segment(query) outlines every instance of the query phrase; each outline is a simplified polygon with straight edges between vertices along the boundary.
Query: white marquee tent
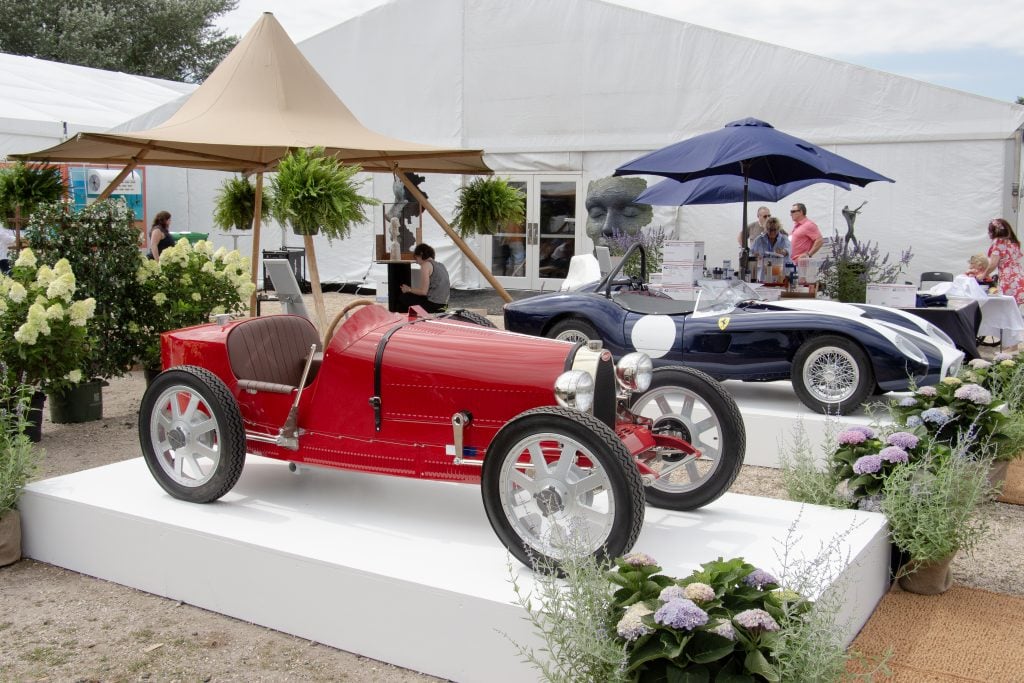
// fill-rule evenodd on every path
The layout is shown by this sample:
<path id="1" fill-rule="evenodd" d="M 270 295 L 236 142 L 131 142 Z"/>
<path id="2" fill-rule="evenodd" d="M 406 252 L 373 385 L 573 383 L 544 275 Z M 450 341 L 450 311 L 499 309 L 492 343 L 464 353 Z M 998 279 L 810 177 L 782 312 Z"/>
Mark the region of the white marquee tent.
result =
<path id="1" fill-rule="evenodd" d="M 588 249 L 582 200 L 588 181 L 609 175 L 616 166 L 644 152 L 748 116 L 764 119 L 783 131 L 810 140 L 896 180 L 847 191 L 814 185 L 769 208 L 784 218 L 791 202 L 802 201 L 826 234 L 847 229 L 840 210 L 868 201 L 857 222 L 856 235 L 894 254 L 909 246 L 915 254 L 907 280 L 926 270 L 962 271 L 968 255 L 987 250 L 985 224 L 999 214 L 1018 224 L 1023 107 L 824 58 L 596 0 L 431 0 L 383 0 L 380 5 L 299 44 L 301 50 L 364 125 L 383 134 L 436 145 L 484 149 L 486 163 L 502 175 L 563 178 L 578 183 L 577 253 Z M 150 211 L 166 208 L 175 215 L 177 229 L 209 232 L 212 200 L 223 173 L 152 168 L 149 174 Z M 740 206 L 660 208 L 654 216 L 674 237 L 706 241 L 709 263 L 735 257 Z M 317 245 L 323 281 L 373 283 L 383 267 L 372 265 L 374 231 L 380 232 L 379 221 L 340 243 Z M 438 228 L 425 220 L 425 237 L 448 265 L 456 287 L 487 286 Z M 460 178 L 433 175 L 421 186 L 442 213 L 450 216 Z M 377 175 L 367 185 L 381 201 L 392 201 L 390 178 Z M 170 115 L 156 111 L 123 125 L 122 129 L 144 129 Z M 216 242 L 249 251 L 248 234 L 215 235 Z M 490 246 L 480 239 L 471 243 L 486 260 Z M 296 237 L 282 234 L 282 244 L 299 244 Z M 264 248 L 277 246 L 270 230 Z"/>
<path id="2" fill-rule="evenodd" d="M 82 131 L 102 131 L 193 91 L 197 85 L 126 74 L 14 55 L 0 53 L 0 159 L 8 154 L 42 149 Z"/>

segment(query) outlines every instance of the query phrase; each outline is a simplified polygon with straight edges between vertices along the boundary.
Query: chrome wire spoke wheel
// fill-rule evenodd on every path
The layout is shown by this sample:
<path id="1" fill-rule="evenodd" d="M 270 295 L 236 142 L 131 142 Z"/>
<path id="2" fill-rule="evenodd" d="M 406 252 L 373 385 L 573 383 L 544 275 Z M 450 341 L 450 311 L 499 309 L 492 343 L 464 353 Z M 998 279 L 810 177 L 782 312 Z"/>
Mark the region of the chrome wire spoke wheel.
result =
<path id="1" fill-rule="evenodd" d="M 221 456 L 220 450 L 222 441 L 221 428 L 209 403 L 194 388 L 181 384 L 175 384 L 164 389 L 157 397 L 150 418 L 150 435 L 152 448 L 160 467 L 173 482 L 183 487 L 199 487 L 208 482 L 217 471 Z"/>
<path id="2" fill-rule="evenodd" d="M 823 347 L 812 352 L 807 359 L 803 368 L 803 381 L 809 392 L 815 399 L 824 403 L 838 403 L 848 400 L 855 392 L 861 380 L 859 366 L 855 358 L 847 350 L 836 347 Z"/>
<path id="3" fill-rule="evenodd" d="M 574 343 L 586 343 L 591 339 L 578 330 L 567 330 L 555 336 L 555 339 L 562 341 L 566 341 Z"/>
<path id="4" fill-rule="evenodd" d="M 657 473 L 666 472 L 665 476 L 655 480 L 651 487 L 664 492 L 681 493 L 698 489 L 719 469 L 724 439 L 724 427 L 718 414 L 701 395 L 684 387 L 664 386 L 650 390 L 639 398 L 632 408 L 634 413 L 653 420 L 655 432 L 671 435 L 688 442 L 702 452 L 700 457 L 675 452 L 661 453 L 645 464 Z"/>
<path id="5" fill-rule="evenodd" d="M 518 441 L 509 449 L 501 467 L 498 479 L 498 493 L 505 516 L 515 533 L 537 553 L 561 560 L 568 551 L 591 554 L 599 550 L 611 532 L 616 512 L 608 473 L 582 443 L 563 434 L 545 432 L 531 435 Z"/>

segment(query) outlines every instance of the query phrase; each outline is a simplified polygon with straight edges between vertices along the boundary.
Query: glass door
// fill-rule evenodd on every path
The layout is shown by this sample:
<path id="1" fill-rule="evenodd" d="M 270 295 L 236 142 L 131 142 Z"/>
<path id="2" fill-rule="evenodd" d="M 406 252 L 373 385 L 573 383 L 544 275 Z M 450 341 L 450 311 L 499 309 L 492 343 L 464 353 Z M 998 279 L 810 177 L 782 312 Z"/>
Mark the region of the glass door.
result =
<path id="1" fill-rule="evenodd" d="M 569 263 L 582 239 L 583 224 L 578 223 L 582 181 L 578 175 L 536 175 L 532 176 L 512 176 L 509 184 L 524 192 L 526 205 L 525 210 L 526 219 L 521 225 L 510 225 L 490 239 L 490 261 L 492 272 L 505 287 L 516 289 L 531 289 L 549 291 L 559 288 L 568 272 Z"/>

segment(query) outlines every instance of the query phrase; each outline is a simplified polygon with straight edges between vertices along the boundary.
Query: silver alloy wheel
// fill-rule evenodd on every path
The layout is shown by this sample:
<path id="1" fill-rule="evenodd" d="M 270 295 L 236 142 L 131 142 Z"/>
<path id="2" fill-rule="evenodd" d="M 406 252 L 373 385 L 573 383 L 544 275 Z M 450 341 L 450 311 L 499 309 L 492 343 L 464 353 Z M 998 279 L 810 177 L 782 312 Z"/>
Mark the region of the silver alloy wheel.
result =
<path id="1" fill-rule="evenodd" d="M 516 534 L 535 551 L 549 557 L 561 559 L 568 553 L 590 554 L 599 551 L 607 540 L 615 520 L 615 503 L 608 474 L 583 445 L 563 434 L 537 433 L 521 440 L 508 450 L 499 474 L 499 499 L 506 518 Z M 527 456 L 529 463 L 521 460 L 521 456 Z M 581 456 L 588 462 L 580 465 Z"/>
<path id="2" fill-rule="evenodd" d="M 673 467 L 668 476 L 656 480 L 651 484 L 652 488 L 671 493 L 680 493 L 697 489 L 717 470 L 721 462 L 721 451 L 724 439 L 723 426 L 717 414 L 699 394 L 681 387 L 666 386 L 648 390 L 630 409 L 636 414 L 653 420 L 655 431 L 662 431 L 681 438 L 701 451 L 701 457 L 682 456 L 682 464 L 661 458 L 646 464 L 656 471 Z"/>
<path id="3" fill-rule="evenodd" d="M 179 384 L 170 386 L 159 395 L 150 416 L 150 436 L 153 450 L 162 469 L 176 483 L 185 487 L 199 487 L 209 481 L 217 471 L 220 460 L 221 429 L 210 405 L 191 387 Z"/>
<path id="4" fill-rule="evenodd" d="M 579 330 L 569 329 L 556 335 L 555 339 L 562 341 L 567 341 L 573 343 L 577 343 L 581 342 L 586 343 L 591 339 Z"/>
<path id="5" fill-rule="evenodd" d="M 854 356 L 846 350 L 835 346 L 824 346 L 811 352 L 804 363 L 802 370 L 802 378 L 807 391 L 817 400 L 823 403 L 842 403 L 848 400 L 855 392 L 861 380 L 861 370 Z"/>

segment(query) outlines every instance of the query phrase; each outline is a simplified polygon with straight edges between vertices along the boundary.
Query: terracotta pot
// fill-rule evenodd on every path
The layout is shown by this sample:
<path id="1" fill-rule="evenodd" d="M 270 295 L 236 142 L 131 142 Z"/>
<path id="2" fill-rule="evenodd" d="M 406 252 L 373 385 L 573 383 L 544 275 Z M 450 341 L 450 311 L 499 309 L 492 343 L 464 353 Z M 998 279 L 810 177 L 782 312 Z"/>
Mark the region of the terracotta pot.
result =
<path id="1" fill-rule="evenodd" d="M 953 580 L 951 565 L 955 552 L 946 557 L 931 563 L 920 563 L 912 561 L 907 565 L 911 572 L 898 578 L 899 587 L 909 592 L 926 595 L 934 595 L 943 593 L 951 587 Z"/>
<path id="2" fill-rule="evenodd" d="M 0 517 L 0 566 L 7 566 L 21 559 L 21 532 L 20 513 L 15 509 L 2 513 Z"/>
<path id="3" fill-rule="evenodd" d="M 1008 470 L 1010 462 L 1007 460 L 993 462 L 988 473 L 988 486 L 995 491 L 995 496 L 1001 493 L 1007 478 Z"/>

